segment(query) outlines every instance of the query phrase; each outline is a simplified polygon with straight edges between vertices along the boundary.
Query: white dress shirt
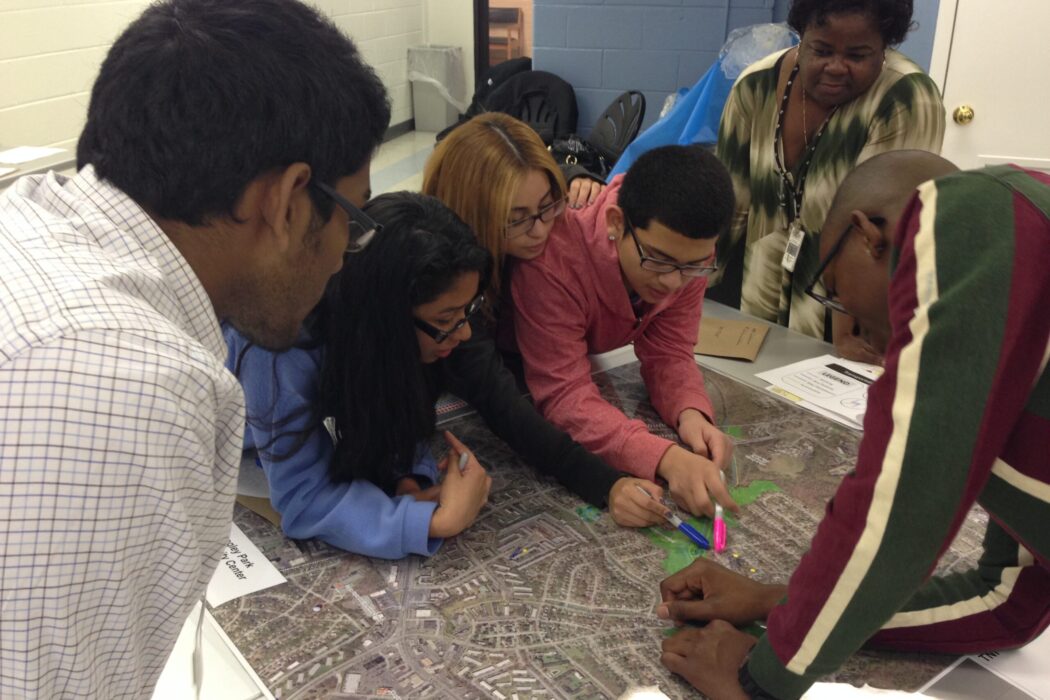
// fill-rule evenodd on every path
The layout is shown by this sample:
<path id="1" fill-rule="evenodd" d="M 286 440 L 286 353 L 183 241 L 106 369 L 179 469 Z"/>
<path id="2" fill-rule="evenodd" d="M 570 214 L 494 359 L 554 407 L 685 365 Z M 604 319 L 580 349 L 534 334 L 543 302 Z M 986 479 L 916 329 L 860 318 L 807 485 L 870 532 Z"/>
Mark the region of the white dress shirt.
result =
<path id="1" fill-rule="evenodd" d="M 198 278 L 170 240 L 138 205 L 87 167 L 72 179 L 51 174 L 21 178 L 0 197 L 0 698 L 148 698 L 192 606 L 203 594 L 228 536 L 244 425 L 243 394 L 235 378 L 223 368 L 226 348 L 214 310 Z"/>

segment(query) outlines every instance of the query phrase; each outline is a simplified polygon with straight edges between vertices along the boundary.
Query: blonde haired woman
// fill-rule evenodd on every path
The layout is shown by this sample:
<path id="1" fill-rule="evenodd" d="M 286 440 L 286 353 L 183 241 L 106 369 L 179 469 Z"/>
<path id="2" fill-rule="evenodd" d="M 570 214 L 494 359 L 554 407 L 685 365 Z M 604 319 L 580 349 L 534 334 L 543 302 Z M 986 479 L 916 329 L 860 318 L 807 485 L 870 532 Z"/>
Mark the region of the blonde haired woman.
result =
<path id="1" fill-rule="evenodd" d="M 533 259 L 543 253 L 554 219 L 565 210 L 567 188 L 565 179 L 540 137 L 526 124 L 504 113 L 492 112 L 479 115 L 455 129 L 436 146 L 424 169 L 423 193 L 438 198 L 472 228 L 482 245 L 494 256 L 495 268 L 486 295 L 491 303 L 497 303 L 505 286 L 506 263 L 508 259 Z"/>
<path id="2" fill-rule="evenodd" d="M 482 113 L 452 131 L 435 149 L 424 169 L 423 193 L 438 198 L 473 230 L 480 244 L 490 252 L 495 263 L 486 288 L 479 290 L 485 297 L 486 319 L 471 318 L 468 335 L 446 361 L 453 376 L 475 376 L 483 371 L 499 380 L 486 380 L 484 397 L 500 407 L 485 418 L 490 426 L 501 423 L 529 437 L 522 440 L 545 452 L 536 458 L 537 464 L 557 464 L 562 471 L 557 477 L 578 495 L 597 505 L 608 505 L 614 520 L 621 525 L 635 527 L 661 524 L 666 509 L 659 503 L 664 491 L 657 484 L 618 472 L 545 420 L 517 388 L 503 361 L 508 360 L 520 378 L 521 374 L 514 338 L 509 279 L 517 260 L 535 258 L 542 254 L 555 220 L 566 208 L 566 180 L 538 135 L 526 124 L 504 113 Z M 491 336 L 496 335 L 501 348 L 510 352 L 501 357 Z M 584 453 L 586 458 L 569 459 L 573 449 Z"/>

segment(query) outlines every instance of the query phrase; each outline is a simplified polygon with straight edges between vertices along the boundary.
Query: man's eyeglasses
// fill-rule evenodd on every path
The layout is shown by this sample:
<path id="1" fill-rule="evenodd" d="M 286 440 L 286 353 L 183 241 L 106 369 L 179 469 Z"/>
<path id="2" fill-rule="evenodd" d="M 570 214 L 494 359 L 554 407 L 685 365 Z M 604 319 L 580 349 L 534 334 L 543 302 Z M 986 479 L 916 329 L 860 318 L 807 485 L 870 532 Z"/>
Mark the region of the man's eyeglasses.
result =
<path id="1" fill-rule="evenodd" d="M 693 278 L 706 277 L 718 269 L 714 261 L 714 253 L 705 260 L 709 260 L 713 263 L 709 265 L 701 264 L 682 264 L 649 256 L 644 251 L 633 226 L 625 216 L 626 232 L 631 236 L 635 243 L 640 260 L 640 266 L 644 269 L 662 274 L 666 274 L 676 271 L 680 272 L 683 276 Z"/>
<path id="2" fill-rule="evenodd" d="M 349 221 L 349 238 L 346 253 L 358 253 L 365 249 L 377 233 L 382 232 L 382 226 L 331 187 L 322 182 L 310 182 L 315 188 L 330 198 L 347 213 Z"/>
<path id="3" fill-rule="evenodd" d="M 433 339 L 436 343 L 440 344 L 444 342 L 469 322 L 470 318 L 480 310 L 484 303 L 484 295 L 479 294 L 464 308 L 464 317 L 447 330 L 440 329 L 418 318 L 413 318 L 415 326 L 421 331 Z"/>
<path id="4" fill-rule="evenodd" d="M 528 215 L 520 219 L 507 223 L 505 231 L 505 238 L 510 239 L 531 232 L 535 225 L 536 221 L 541 221 L 544 223 L 549 223 L 555 218 L 565 211 L 566 204 L 565 199 L 561 198 L 539 208 L 536 214 L 532 215 Z"/>
<path id="5" fill-rule="evenodd" d="M 811 281 L 804 291 L 807 295 L 826 307 L 843 314 L 850 314 L 840 301 L 831 296 L 816 292 L 815 287 L 829 264 L 840 251 L 854 226 L 852 221 L 837 239 L 826 257 L 820 264 Z M 881 217 L 868 217 L 869 221 L 880 228 L 887 222 Z"/>

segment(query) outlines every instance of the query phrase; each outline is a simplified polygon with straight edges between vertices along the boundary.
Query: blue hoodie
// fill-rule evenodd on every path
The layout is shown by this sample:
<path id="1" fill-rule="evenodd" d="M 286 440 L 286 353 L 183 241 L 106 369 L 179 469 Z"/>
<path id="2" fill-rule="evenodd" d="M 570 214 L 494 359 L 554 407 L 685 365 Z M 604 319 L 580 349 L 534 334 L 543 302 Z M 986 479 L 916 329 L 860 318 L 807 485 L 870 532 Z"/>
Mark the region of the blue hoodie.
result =
<path id="1" fill-rule="evenodd" d="M 354 553 L 395 560 L 410 554 L 433 555 L 444 540 L 427 536 L 436 502 L 417 501 L 410 495 L 392 497 L 372 482 L 358 478 L 349 483 L 332 482 L 328 468 L 334 449 L 333 438 L 324 426 L 315 427 L 296 450 L 297 433 L 307 427 L 317 398 L 317 380 L 321 369 L 322 349 L 295 349 L 276 354 L 248 344 L 246 339 L 230 327 L 223 328 L 229 352 L 226 365 L 232 372 L 240 357 L 238 377 L 244 390 L 248 420 L 245 435 L 245 450 L 268 446 L 256 455 L 269 484 L 271 502 L 282 517 L 282 528 L 289 537 L 297 539 L 317 538 Z M 421 443 L 412 473 L 437 484 L 437 466 L 428 446 Z M 274 463 L 267 453 L 280 454 L 293 453 Z M 273 442 L 274 436 L 284 434 Z"/>

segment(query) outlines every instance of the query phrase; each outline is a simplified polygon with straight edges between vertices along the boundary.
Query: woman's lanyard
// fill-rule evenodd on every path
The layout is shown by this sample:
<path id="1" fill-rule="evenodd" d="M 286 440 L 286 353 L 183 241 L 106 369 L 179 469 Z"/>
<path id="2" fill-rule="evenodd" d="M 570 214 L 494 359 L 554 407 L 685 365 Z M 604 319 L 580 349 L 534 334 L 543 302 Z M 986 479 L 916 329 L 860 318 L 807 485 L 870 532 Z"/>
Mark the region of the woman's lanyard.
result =
<path id="1" fill-rule="evenodd" d="M 789 272 L 793 272 L 798 254 L 805 236 L 800 219 L 806 182 L 809 168 L 819 141 L 836 110 L 837 106 L 830 111 L 815 135 L 813 141 L 809 143 L 803 118 L 803 136 L 806 146 L 798 172 L 798 179 L 784 166 L 785 158 L 783 152 L 783 121 L 787 108 L 793 84 L 799 73 L 800 65 L 797 60 L 788 79 L 777 117 L 774 140 L 774 160 L 781 183 L 780 191 L 779 206 L 784 209 L 789 223 L 788 230 L 789 238 L 781 265 Z"/>

